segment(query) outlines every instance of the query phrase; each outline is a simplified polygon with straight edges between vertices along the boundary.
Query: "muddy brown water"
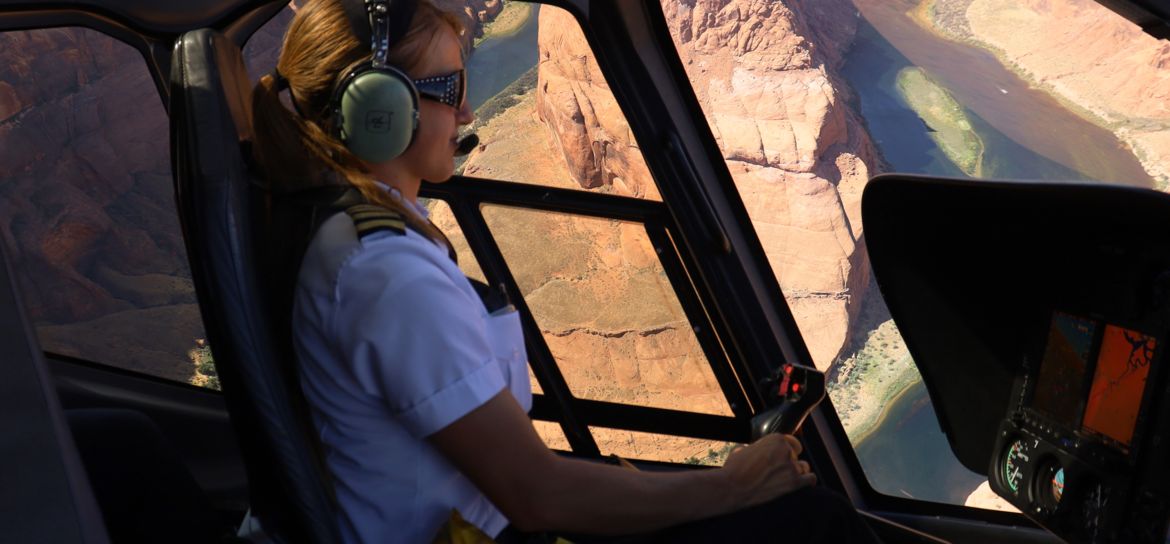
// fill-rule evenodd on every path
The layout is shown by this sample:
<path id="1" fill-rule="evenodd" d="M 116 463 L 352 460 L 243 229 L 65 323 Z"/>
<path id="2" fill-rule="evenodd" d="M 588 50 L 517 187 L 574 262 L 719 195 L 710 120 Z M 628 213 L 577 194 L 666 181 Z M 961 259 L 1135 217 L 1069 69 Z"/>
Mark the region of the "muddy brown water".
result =
<path id="1" fill-rule="evenodd" d="M 1151 187 L 1153 182 L 1130 149 L 1111 132 L 1074 113 L 1044 91 L 1035 88 L 1007 68 L 988 51 L 975 46 L 949 40 L 921 27 L 908 13 L 917 6 L 918 0 L 853 0 L 862 24 L 847 62 L 846 77 L 859 93 L 862 109 L 881 149 L 896 170 L 941 174 L 912 161 L 900 169 L 897 159 L 909 151 L 896 148 L 917 145 L 912 133 L 916 128 L 896 122 L 894 126 L 881 127 L 880 115 L 890 116 L 888 109 L 872 119 L 865 102 L 889 100 L 893 74 L 906 65 L 920 66 L 974 115 L 974 127 L 987 144 L 989 164 L 984 164 L 984 177 L 1027 179 L 1088 179 Z M 899 134 L 907 135 L 909 141 L 903 142 Z"/>

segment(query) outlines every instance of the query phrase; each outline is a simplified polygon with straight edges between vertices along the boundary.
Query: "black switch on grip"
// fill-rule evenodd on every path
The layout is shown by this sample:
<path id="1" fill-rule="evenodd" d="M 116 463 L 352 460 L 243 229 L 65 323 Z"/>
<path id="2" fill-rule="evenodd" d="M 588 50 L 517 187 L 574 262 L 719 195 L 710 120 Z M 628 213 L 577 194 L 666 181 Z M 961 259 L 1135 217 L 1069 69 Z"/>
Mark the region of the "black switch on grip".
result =
<path id="1" fill-rule="evenodd" d="M 814 368 L 794 364 L 786 363 L 780 369 L 776 377 L 766 380 L 764 385 L 767 395 L 779 400 L 778 404 L 753 417 L 751 423 L 753 441 L 767 434 L 773 433 L 792 434 L 797 430 L 811 411 L 822 401 L 826 394 L 824 374 Z"/>

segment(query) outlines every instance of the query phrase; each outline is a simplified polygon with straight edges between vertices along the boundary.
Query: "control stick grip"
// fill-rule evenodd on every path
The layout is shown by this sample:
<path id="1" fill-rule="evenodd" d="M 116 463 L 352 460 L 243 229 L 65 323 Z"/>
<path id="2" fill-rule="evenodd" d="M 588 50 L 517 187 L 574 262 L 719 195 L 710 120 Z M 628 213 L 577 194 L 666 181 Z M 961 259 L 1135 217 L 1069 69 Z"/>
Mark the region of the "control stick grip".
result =
<path id="1" fill-rule="evenodd" d="M 751 423 L 753 441 L 767 434 L 774 433 L 791 434 L 797 431 L 810 412 L 822 401 L 826 394 L 824 374 L 815 368 L 790 363 L 786 363 L 780 369 L 776 377 L 766 381 L 764 385 L 768 395 L 779 403 L 753 417 Z"/>

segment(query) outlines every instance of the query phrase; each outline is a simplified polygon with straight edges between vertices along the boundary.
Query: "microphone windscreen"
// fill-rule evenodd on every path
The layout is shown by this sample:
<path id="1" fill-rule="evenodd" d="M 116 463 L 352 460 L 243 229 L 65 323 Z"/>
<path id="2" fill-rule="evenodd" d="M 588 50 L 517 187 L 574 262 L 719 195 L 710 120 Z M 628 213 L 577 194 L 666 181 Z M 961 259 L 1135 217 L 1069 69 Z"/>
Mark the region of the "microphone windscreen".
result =
<path id="1" fill-rule="evenodd" d="M 479 137 L 473 133 L 464 137 L 458 141 L 455 156 L 464 156 L 471 152 L 479 143 Z"/>

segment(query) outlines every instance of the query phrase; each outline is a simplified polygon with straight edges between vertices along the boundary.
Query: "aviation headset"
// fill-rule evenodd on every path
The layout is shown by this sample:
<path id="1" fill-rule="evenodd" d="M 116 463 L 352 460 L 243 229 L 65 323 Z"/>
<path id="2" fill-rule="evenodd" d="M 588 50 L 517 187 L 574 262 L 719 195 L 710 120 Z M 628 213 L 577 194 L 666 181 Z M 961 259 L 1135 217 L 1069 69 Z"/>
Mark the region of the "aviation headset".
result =
<path id="1" fill-rule="evenodd" d="M 404 37 L 410 27 L 417 5 L 415 0 L 341 0 L 351 27 L 358 40 L 370 44 L 372 58 L 347 74 L 335 88 L 330 103 L 334 118 L 334 133 L 356 157 L 368 162 L 383 162 L 401 155 L 411 144 L 417 131 L 419 116 L 419 92 L 412 80 L 401 70 L 388 64 L 387 57 L 390 47 Z"/>

